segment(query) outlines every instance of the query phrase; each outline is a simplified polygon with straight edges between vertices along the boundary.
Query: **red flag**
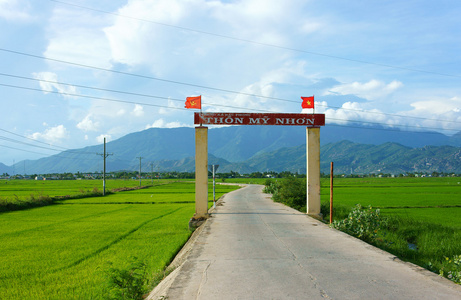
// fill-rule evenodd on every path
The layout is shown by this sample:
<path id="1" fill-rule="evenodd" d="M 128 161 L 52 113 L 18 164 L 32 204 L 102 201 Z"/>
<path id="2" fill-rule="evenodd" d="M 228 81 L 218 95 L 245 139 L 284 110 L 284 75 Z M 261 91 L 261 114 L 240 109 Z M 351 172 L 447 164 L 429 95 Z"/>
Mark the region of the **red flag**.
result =
<path id="1" fill-rule="evenodd" d="M 303 110 L 305 108 L 312 108 L 313 110 L 314 106 L 314 96 L 310 96 L 312 97 L 301 97 L 302 101 L 303 99 L 302 105 Z"/>
<path id="2" fill-rule="evenodd" d="M 198 96 L 194 97 L 187 97 L 186 100 L 185 104 L 185 108 L 192 109 L 201 109 L 201 96 Z"/>

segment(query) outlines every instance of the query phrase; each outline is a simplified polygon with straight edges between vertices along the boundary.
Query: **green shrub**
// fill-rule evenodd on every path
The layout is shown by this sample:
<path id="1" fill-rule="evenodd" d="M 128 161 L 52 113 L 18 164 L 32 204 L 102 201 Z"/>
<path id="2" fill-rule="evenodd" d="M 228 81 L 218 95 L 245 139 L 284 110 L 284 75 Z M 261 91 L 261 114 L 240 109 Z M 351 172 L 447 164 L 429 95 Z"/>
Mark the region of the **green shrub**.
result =
<path id="1" fill-rule="evenodd" d="M 387 219 L 381 216 L 379 209 L 373 210 L 371 206 L 368 207 L 368 209 L 363 209 L 361 205 L 357 204 L 355 208 L 351 212 L 346 219 L 338 221 L 334 221 L 331 226 L 337 229 L 345 232 L 356 237 L 368 242 L 371 242 L 375 240 L 377 236 L 379 231 L 387 227 Z"/>
<path id="2" fill-rule="evenodd" d="M 263 190 L 264 193 L 273 194 L 279 193 L 278 192 L 280 188 L 280 185 L 278 181 L 275 181 L 271 179 L 266 179 L 265 184 L 265 186 Z"/>
<path id="3" fill-rule="evenodd" d="M 441 276 L 443 276 L 458 284 L 461 284 L 461 255 L 456 255 L 452 257 L 454 258 L 445 257 L 443 261 L 441 262 L 441 266 L 438 270 L 430 261 L 427 266 L 429 270 L 437 272 Z"/>
<path id="4" fill-rule="evenodd" d="M 118 268 L 110 267 L 107 272 L 108 278 L 108 283 L 110 291 L 108 295 L 109 299 L 143 299 L 143 295 L 148 291 L 148 286 L 147 265 L 143 262 L 138 261 L 136 257 L 133 257 L 130 262 L 129 266 L 126 268 Z"/>
<path id="5" fill-rule="evenodd" d="M 340 204 L 334 204 L 333 209 L 333 219 L 336 220 L 341 220 L 347 218 L 349 214 L 351 211 L 351 207 Z M 329 222 L 330 218 L 330 203 L 329 201 L 327 202 L 322 202 L 321 205 L 321 213 L 323 217 L 326 222 Z"/>
<path id="6" fill-rule="evenodd" d="M 274 201 L 283 203 L 293 208 L 301 211 L 304 210 L 305 212 L 307 194 L 306 187 L 306 180 L 301 179 L 297 179 L 293 177 L 288 177 L 281 181 L 277 190 L 277 192 L 273 194 L 273 199 Z"/>

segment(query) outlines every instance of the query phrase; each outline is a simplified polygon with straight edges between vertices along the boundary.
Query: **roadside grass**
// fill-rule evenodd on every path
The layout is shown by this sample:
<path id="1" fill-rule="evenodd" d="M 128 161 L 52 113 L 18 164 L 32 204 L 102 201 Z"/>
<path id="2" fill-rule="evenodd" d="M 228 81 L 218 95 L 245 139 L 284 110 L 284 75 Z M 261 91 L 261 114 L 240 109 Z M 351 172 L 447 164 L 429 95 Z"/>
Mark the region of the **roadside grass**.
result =
<path id="1" fill-rule="evenodd" d="M 457 258 L 461 253 L 461 191 L 460 178 L 443 178 L 338 178 L 334 178 L 334 221 L 343 222 L 347 221 L 351 224 L 337 225 L 338 228 L 355 228 L 356 232 L 350 233 L 370 243 L 395 255 L 403 260 L 412 262 L 437 273 L 442 274 L 456 283 L 460 283 L 453 274 L 461 274 L 461 264 L 456 264 Z M 321 198 L 321 210 L 325 221 L 329 221 L 329 180 L 322 179 Z M 380 223 L 379 229 L 373 234 L 361 236 L 358 230 L 366 221 Z M 378 208 L 380 217 L 385 219 L 381 224 L 375 216 L 368 217 L 355 224 L 351 220 L 366 213 L 366 211 L 375 212 Z M 301 190 L 305 189 L 305 180 L 299 180 L 298 185 L 302 186 Z M 356 208 L 357 203 L 365 207 L 359 213 Z M 291 204 L 289 199 L 286 203 Z"/>
<path id="2" fill-rule="evenodd" d="M 2 299 L 105 299 L 118 290 L 111 282 L 115 273 L 131 269 L 133 257 L 144 266 L 149 284 L 164 275 L 164 270 L 190 236 L 188 222 L 194 212 L 194 184 L 172 182 L 171 186 L 161 185 L 141 190 L 116 193 L 103 197 L 90 198 L 94 204 L 82 203 L 88 199 L 62 201 L 60 205 L 54 205 L 26 210 L 0 213 L 0 293 Z M 157 204 L 130 204 L 130 202 L 143 202 L 145 197 L 155 193 L 158 188 Z M 186 203 L 173 203 L 174 190 L 179 191 L 177 197 L 186 194 L 190 197 Z M 222 190 L 217 185 L 217 196 L 229 191 L 229 186 Z M 113 204 L 104 203 L 108 198 Z M 162 200 L 163 195 L 171 198 Z"/>

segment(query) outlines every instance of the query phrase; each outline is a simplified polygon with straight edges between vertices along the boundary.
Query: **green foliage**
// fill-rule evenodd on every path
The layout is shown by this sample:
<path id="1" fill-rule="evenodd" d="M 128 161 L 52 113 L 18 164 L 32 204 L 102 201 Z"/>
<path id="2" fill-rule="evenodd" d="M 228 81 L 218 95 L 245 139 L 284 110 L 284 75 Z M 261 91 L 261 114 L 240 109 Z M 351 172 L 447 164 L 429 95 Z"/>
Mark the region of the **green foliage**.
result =
<path id="1" fill-rule="evenodd" d="M 112 266 L 110 262 L 110 267 L 106 273 L 108 277 L 109 295 L 109 299 L 143 299 L 143 295 L 148 292 L 148 287 L 147 264 L 139 260 L 135 257 L 132 257 L 127 268 L 117 268 Z"/>
<path id="2" fill-rule="evenodd" d="M 454 282 L 461 285 L 461 255 L 454 255 L 452 258 L 444 257 L 441 262 L 437 262 L 436 264 L 429 262 L 426 266 L 428 269 L 439 274 L 441 276 L 445 277 Z M 439 264 L 439 267 L 435 266 Z"/>
<path id="3" fill-rule="evenodd" d="M 357 204 L 355 208 L 351 212 L 346 219 L 332 222 L 332 227 L 345 232 L 356 237 L 368 242 L 374 241 L 378 235 L 379 231 L 387 227 L 387 220 L 381 216 L 379 209 L 374 210 L 370 205 L 367 209 L 363 209 L 361 205 Z"/>
<path id="4" fill-rule="evenodd" d="M 283 203 L 289 206 L 298 210 L 305 210 L 306 204 L 306 180 L 292 177 L 288 177 L 278 183 L 270 183 L 267 189 L 268 191 L 272 191 L 273 196 L 272 198 L 274 201 Z"/>
<path id="5" fill-rule="evenodd" d="M 0 212 L 12 211 L 16 210 L 27 209 L 37 207 L 44 206 L 52 204 L 56 200 L 48 196 L 40 193 L 38 194 L 32 194 L 27 198 L 21 198 L 17 195 L 13 195 L 13 197 L 0 197 Z"/>
<path id="6" fill-rule="evenodd" d="M 338 220 L 346 219 L 351 211 L 351 207 L 340 204 L 335 204 L 333 207 L 333 219 Z M 327 202 L 322 202 L 321 205 L 321 213 L 323 217 L 323 219 L 327 222 L 329 222 L 330 218 L 330 203 L 329 201 Z"/>
<path id="7" fill-rule="evenodd" d="M 270 179 L 266 179 L 264 185 L 266 186 L 263 188 L 263 192 L 265 193 L 272 194 L 274 195 L 278 193 L 280 188 L 280 183 L 276 180 Z M 275 197 L 277 197 L 276 195 Z"/>
<path id="8" fill-rule="evenodd" d="M 445 259 L 442 263 L 442 267 L 439 270 L 439 274 L 446 277 L 454 282 L 458 284 L 461 284 L 461 255 L 456 255 L 451 258 L 445 257 Z"/>

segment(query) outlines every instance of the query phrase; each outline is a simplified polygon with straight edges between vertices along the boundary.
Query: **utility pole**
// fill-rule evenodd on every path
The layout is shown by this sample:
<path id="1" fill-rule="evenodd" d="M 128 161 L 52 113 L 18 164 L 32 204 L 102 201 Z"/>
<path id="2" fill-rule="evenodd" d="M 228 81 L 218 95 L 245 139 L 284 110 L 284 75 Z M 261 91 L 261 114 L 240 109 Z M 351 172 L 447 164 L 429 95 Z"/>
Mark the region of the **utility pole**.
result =
<path id="1" fill-rule="evenodd" d="M 143 157 L 136 157 L 139 158 L 140 163 L 139 164 L 139 185 L 141 188 L 141 161 Z"/>
<path id="2" fill-rule="evenodd" d="M 106 180 L 105 182 L 106 165 L 106 159 L 109 155 L 113 155 L 112 153 L 108 154 L 106 154 L 106 139 L 104 136 L 104 152 L 103 154 L 99 153 L 96 154 L 102 156 L 104 161 L 103 166 L 103 196 L 105 196 Z"/>
<path id="3" fill-rule="evenodd" d="M 153 186 L 153 163 L 151 163 L 151 183 Z"/>

